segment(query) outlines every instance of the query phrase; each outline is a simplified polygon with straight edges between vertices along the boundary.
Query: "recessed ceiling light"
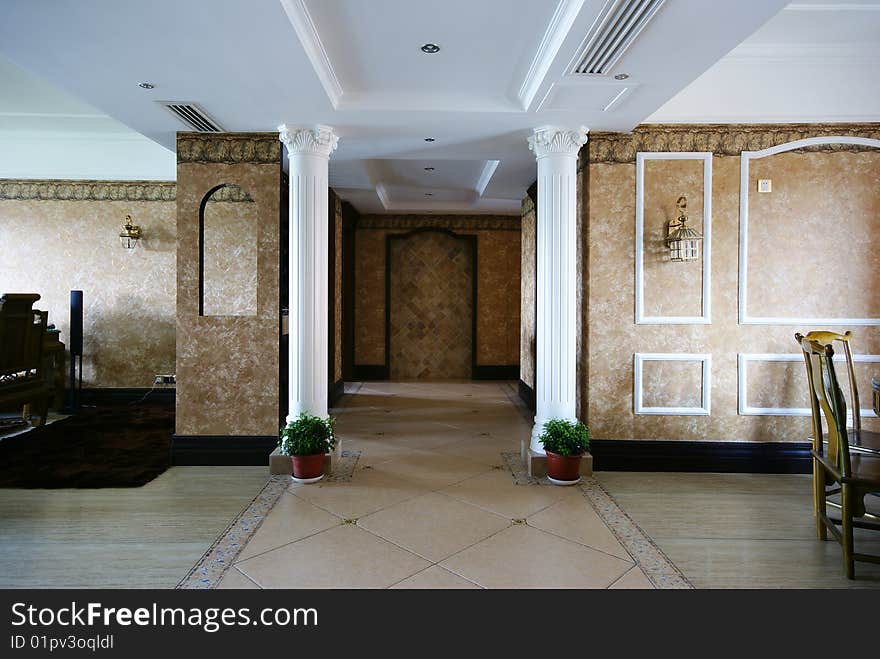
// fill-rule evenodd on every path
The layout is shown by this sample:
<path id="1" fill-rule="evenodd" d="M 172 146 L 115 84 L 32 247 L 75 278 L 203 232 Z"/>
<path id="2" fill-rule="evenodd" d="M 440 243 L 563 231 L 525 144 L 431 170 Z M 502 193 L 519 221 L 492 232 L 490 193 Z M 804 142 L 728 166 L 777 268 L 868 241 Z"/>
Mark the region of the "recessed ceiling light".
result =
<path id="1" fill-rule="evenodd" d="M 440 47 L 433 43 L 425 43 L 420 49 L 425 53 L 430 54 L 434 54 L 440 51 Z"/>
<path id="2" fill-rule="evenodd" d="M 435 140 L 435 138 L 431 137 L 427 137 L 423 139 L 425 140 L 423 141 L 428 142 L 434 142 Z"/>
<path id="3" fill-rule="evenodd" d="M 151 83 L 147 82 L 142 82 L 137 85 L 141 88 L 147 90 L 154 89 L 155 85 Z"/>
<path id="4" fill-rule="evenodd" d="M 424 170 L 429 172 L 435 170 L 435 168 L 431 166 L 427 167 L 424 167 Z"/>
<path id="5" fill-rule="evenodd" d="M 625 80 L 629 78 L 629 74 L 624 73 L 620 73 L 614 76 L 615 81 L 616 80 Z"/>

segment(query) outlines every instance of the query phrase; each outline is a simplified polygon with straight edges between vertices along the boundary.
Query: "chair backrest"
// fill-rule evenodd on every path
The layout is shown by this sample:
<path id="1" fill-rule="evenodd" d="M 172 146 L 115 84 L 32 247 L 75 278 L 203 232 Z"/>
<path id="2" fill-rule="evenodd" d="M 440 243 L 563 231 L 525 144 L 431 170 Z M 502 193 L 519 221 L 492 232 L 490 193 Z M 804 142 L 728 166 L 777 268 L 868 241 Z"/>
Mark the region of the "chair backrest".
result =
<path id="1" fill-rule="evenodd" d="M 814 435 L 817 451 L 822 452 L 823 422 L 827 429 L 827 459 L 836 465 L 844 477 L 851 475 L 849 448 L 847 432 L 847 412 L 846 401 L 840 388 L 836 374 L 833 359 L 834 351 L 830 342 L 824 343 L 801 336 L 799 340 L 805 357 L 810 393 Z"/>
<path id="2" fill-rule="evenodd" d="M 47 312 L 32 309 L 33 303 L 40 298 L 40 294 L 5 294 L 0 297 L 0 375 L 10 375 L 22 373 L 29 375 L 40 376 L 42 372 L 42 355 L 43 335 L 46 328 Z"/>
<path id="3" fill-rule="evenodd" d="M 832 345 L 836 340 L 842 344 L 846 360 L 849 395 L 849 407 L 852 419 L 852 426 L 855 432 L 859 433 L 861 429 L 861 408 L 855 374 L 851 347 L 852 331 L 847 331 L 842 334 L 825 330 L 821 331 L 812 331 L 803 336 L 796 333 L 795 337 L 799 344 L 802 338 L 815 342 L 821 345 Z"/>

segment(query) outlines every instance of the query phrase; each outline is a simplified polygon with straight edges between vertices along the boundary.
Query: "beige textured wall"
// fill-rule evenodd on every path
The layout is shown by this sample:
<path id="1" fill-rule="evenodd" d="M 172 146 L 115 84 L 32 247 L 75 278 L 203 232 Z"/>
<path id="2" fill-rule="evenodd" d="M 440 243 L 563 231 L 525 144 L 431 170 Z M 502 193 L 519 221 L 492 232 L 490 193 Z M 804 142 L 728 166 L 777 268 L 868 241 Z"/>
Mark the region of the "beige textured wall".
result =
<path id="1" fill-rule="evenodd" d="M 590 380 L 581 384 L 588 401 L 587 421 L 595 438 L 772 441 L 805 441 L 809 423 L 806 417 L 739 416 L 737 412 L 737 353 L 798 353 L 793 332 L 813 329 L 809 326 L 738 325 L 737 311 L 740 157 L 717 154 L 713 160 L 712 277 L 712 325 L 634 325 L 634 252 L 635 164 L 627 159 L 631 144 L 603 138 L 592 148 L 589 178 L 589 256 L 588 261 L 590 321 L 588 332 Z M 750 224 L 761 236 L 764 249 L 750 248 L 750 313 L 785 309 L 802 317 L 835 311 L 850 317 L 869 314 L 877 317 L 877 203 L 880 175 L 876 154 L 841 151 L 832 153 L 794 153 L 766 158 L 759 170 L 761 178 L 772 178 L 774 193 L 756 202 Z M 636 416 L 633 412 L 633 354 L 637 352 L 689 352 L 712 354 L 712 416 Z M 776 401 L 789 405 L 804 400 L 803 364 L 750 366 L 748 400 L 754 405 Z M 698 398 L 698 366 L 651 365 L 646 368 L 646 405 L 692 405 Z M 693 309 L 693 299 L 681 306 L 679 285 L 664 286 L 665 282 L 697 276 L 679 269 L 680 264 L 658 262 L 646 275 L 646 291 L 652 291 L 652 304 L 658 309 Z M 652 186 L 660 195 L 666 186 L 673 205 L 680 186 L 697 186 L 691 175 L 668 161 L 658 161 L 651 171 Z M 821 218 L 825 228 L 847 238 L 829 240 L 829 253 L 810 259 L 804 245 L 810 234 L 805 227 L 815 228 Z M 876 327 L 840 327 L 835 330 L 853 329 L 856 353 L 880 354 L 880 330 Z M 805 290 L 800 278 L 808 275 L 819 281 L 828 276 L 829 291 L 836 291 L 839 282 L 847 282 L 841 295 Z M 869 407 L 869 372 L 879 374 L 875 365 L 860 368 L 862 407 Z M 715 139 L 698 129 L 671 149 L 694 150 L 694 141 Z M 656 233 L 663 216 L 659 211 L 645 231 Z M 864 419 L 864 428 L 880 430 L 877 419 Z M 650 143 L 650 127 L 636 138 Z M 741 148 L 762 148 L 770 144 L 750 146 L 746 136 Z"/>
<path id="2" fill-rule="evenodd" d="M 217 195 L 216 191 L 204 208 L 204 282 L 203 291 L 205 316 L 254 316 L 257 312 L 257 277 L 258 217 L 255 203 L 246 201 L 213 201 Z"/>
<path id="3" fill-rule="evenodd" d="M 178 180 L 177 203 L 178 222 L 177 337 L 177 403 L 176 432 L 180 435 L 276 435 L 278 431 L 279 277 L 279 205 L 281 178 L 280 144 L 275 134 L 222 134 L 217 136 L 178 134 Z M 258 218 L 257 289 L 257 316 L 198 316 L 199 207 L 203 199 L 216 185 L 237 184 L 254 199 Z"/>
<path id="4" fill-rule="evenodd" d="M 355 365 L 380 365 L 385 363 L 385 238 L 388 233 L 405 233 L 420 226 L 437 226 L 447 228 L 460 235 L 477 235 L 478 274 L 477 309 L 477 365 L 515 365 L 519 362 L 520 303 L 520 230 L 518 218 L 505 216 L 377 216 L 363 215 L 356 232 L 355 283 Z"/>
<path id="5" fill-rule="evenodd" d="M 674 268 L 670 268 L 668 252 L 664 242 L 668 222 L 678 218 L 676 203 L 680 195 L 687 198 L 688 226 L 702 233 L 703 201 L 703 160 L 647 160 L 645 164 L 644 183 L 645 187 L 644 202 L 644 310 L 646 316 L 700 316 L 702 312 L 702 261 L 676 263 Z"/>
<path id="6" fill-rule="evenodd" d="M 880 265 L 880 150 L 852 153 L 783 153 L 750 161 L 748 311 L 751 316 L 880 318 L 880 286 L 876 286 Z M 830 287 L 827 294 L 802 295 L 798 289 L 817 284 L 816 273 L 822 273 Z M 757 193 L 757 179 L 772 179 L 772 193 Z"/>
<path id="7" fill-rule="evenodd" d="M 534 389 L 535 384 L 536 278 L 536 209 L 532 200 L 528 195 L 523 198 L 522 207 L 521 242 L 521 292 L 520 315 L 520 381 Z"/>
<path id="8" fill-rule="evenodd" d="M 56 182 L 37 182 L 45 199 L 33 199 L 10 181 L 0 181 L 4 191 L 0 196 L 0 292 L 37 292 L 43 297 L 35 306 L 49 311 L 49 321 L 59 328 L 65 345 L 69 339 L 69 290 L 79 289 L 84 291 L 84 335 L 83 386 L 88 387 L 150 387 L 156 373 L 173 373 L 175 368 L 175 271 L 176 212 L 173 183 L 91 182 L 62 182 L 72 199 L 58 199 Z M 133 251 L 123 249 L 118 238 L 126 213 L 141 227 L 144 237 Z M 108 200 L 126 196 L 124 190 L 133 186 L 161 191 L 162 200 Z M 83 196 L 104 197 L 84 201 Z"/>
<path id="9" fill-rule="evenodd" d="M 343 342 L 342 336 L 343 314 L 342 292 L 343 288 L 343 259 L 342 255 L 343 245 L 342 200 L 334 193 L 331 198 L 333 202 L 333 224 L 330 229 L 334 234 L 335 238 L 334 275 L 334 294 L 332 309 L 334 316 L 334 362 L 332 374 L 333 383 L 342 381 L 342 364 Z"/>

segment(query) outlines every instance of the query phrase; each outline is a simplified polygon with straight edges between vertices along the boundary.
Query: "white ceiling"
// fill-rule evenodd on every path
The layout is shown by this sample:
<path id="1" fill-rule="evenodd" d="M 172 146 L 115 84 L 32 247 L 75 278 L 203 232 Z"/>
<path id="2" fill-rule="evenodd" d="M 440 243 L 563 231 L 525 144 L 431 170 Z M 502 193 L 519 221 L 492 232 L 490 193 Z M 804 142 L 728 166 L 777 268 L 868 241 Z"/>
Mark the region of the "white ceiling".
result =
<path id="1" fill-rule="evenodd" d="M 228 131 L 272 131 L 280 124 L 329 124 L 340 136 L 339 147 L 330 160 L 331 185 L 363 212 L 517 212 L 524 190 L 535 179 L 535 164 L 525 140 L 533 127 L 549 124 L 626 132 L 644 120 L 767 21 L 785 4 L 784 0 L 668 0 L 608 75 L 588 78 L 570 73 L 572 62 L 609 6 L 604 0 L 307 0 L 153 0 L 149 3 L 108 0 L 59 0 L 48 7 L 31 0 L 5 0 L 0 32 L 0 51 L 12 62 L 83 102 L 42 101 L 36 92 L 22 92 L 19 105 L 9 101 L 10 112 L 40 114 L 39 108 L 52 107 L 51 125 L 61 130 L 72 113 L 76 127 L 95 123 L 93 135 L 143 135 L 170 150 L 175 147 L 175 132 L 185 128 L 155 101 L 196 101 Z M 129 160 L 128 169 L 105 159 L 106 178 L 150 178 L 123 175 L 150 159 L 141 154 Z M 55 152 L 33 148 L 30 159 L 51 170 Z M 21 129 L 36 116 L 18 116 L 0 128 Z M 418 48 L 427 41 L 441 45 L 441 52 L 427 56 Z M 142 80 L 156 84 L 149 92 L 136 86 Z M 614 73 L 629 73 L 627 81 L 614 81 Z M 0 67 L 0 83 L 12 67 Z"/>
<path id="2" fill-rule="evenodd" d="M 880 66 L 880 0 L 864 0 L 858 3 L 813 1 L 791 4 L 652 115 L 647 122 L 767 122 L 880 121 L 880 88 L 877 71 Z"/>

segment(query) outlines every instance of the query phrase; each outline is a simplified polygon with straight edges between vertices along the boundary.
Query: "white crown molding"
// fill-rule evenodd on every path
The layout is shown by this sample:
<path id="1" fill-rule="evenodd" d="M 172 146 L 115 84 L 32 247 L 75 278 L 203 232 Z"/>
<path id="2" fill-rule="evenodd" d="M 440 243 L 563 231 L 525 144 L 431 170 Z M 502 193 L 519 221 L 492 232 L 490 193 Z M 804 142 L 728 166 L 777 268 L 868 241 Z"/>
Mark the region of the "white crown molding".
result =
<path id="1" fill-rule="evenodd" d="M 344 92 L 321 40 L 316 27 L 308 10 L 304 0 L 281 0 L 282 5 L 290 21 L 294 28 L 307 56 L 315 71 L 334 109 L 338 107 L 343 96 Z"/>
<path id="2" fill-rule="evenodd" d="M 744 416 L 811 416 L 811 408 L 765 407 L 755 407 L 748 404 L 748 390 L 747 367 L 750 362 L 804 362 L 803 354 L 777 353 L 739 353 L 738 358 L 738 414 Z M 853 354 L 853 363 L 880 363 L 880 355 Z M 860 413 L 861 417 L 877 417 L 872 408 L 861 408 Z M 834 362 L 845 362 L 845 355 L 834 355 Z M 851 410 L 847 412 L 851 417 Z"/>
<path id="3" fill-rule="evenodd" d="M 500 163 L 500 160 L 487 160 L 482 168 L 481 173 L 475 186 L 477 197 L 481 197 Z"/>
<path id="4" fill-rule="evenodd" d="M 639 415 L 703 416 L 709 416 L 711 412 L 711 355 L 700 353 L 634 353 L 634 414 Z M 648 361 L 687 361 L 702 362 L 701 407 L 648 407 L 643 404 L 643 364 Z"/>
<path id="5" fill-rule="evenodd" d="M 320 156 L 326 158 L 337 148 L 339 138 L 330 126 L 318 125 L 307 127 L 289 127 L 285 124 L 278 126 L 279 139 L 287 148 L 288 154 L 304 154 Z"/>
<path id="6" fill-rule="evenodd" d="M 712 152 L 638 152 L 636 162 L 636 202 L 635 225 L 635 324 L 711 324 L 711 267 L 712 205 Z M 703 160 L 703 214 L 702 287 L 701 302 L 702 312 L 700 316 L 646 316 L 644 310 L 644 174 L 646 160 Z M 675 267 L 671 262 L 669 267 Z"/>
<path id="7" fill-rule="evenodd" d="M 528 111 L 534 101 L 535 97 L 584 4 L 585 0 L 559 0 L 558 4 L 529 68 L 520 85 L 516 95 L 522 110 Z"/>
<path id="8" fill-rule="evenodd" d="M 880 326 L 880 318 L 837 318 L 822 317 L 818 318 L 798 317 L 773 317 L 753 316 L 749 314 L 747 301 L 748 281 L 748 235 L 749 213 L 749 169 L 751 160 L 759 159 L 781 153 L 808 147 L 829 144 L 844 144 L 880 148 L 880 140 L 875 139 L 847 136 L 829 136 L 798 140 L 756 151 L 742 151 L 741 156 L 739 250 L 739 276 L 738 291 L 739 323 L 745 325 L 785 325 L 800 326 L 807 325 L 830 326 Z"/>
<path id="9" fill-rule="evenodd" d="M 564 155 L 577 157 L 579 150 L 588 140 L 588 129 L 582 126 L 575 129 L 568 129 L 555 126 L 544 126 L 533 129 L 532 135 L 528 139 L 529 149 L 535 154 L 536 160 L 551 155 Z"/>

